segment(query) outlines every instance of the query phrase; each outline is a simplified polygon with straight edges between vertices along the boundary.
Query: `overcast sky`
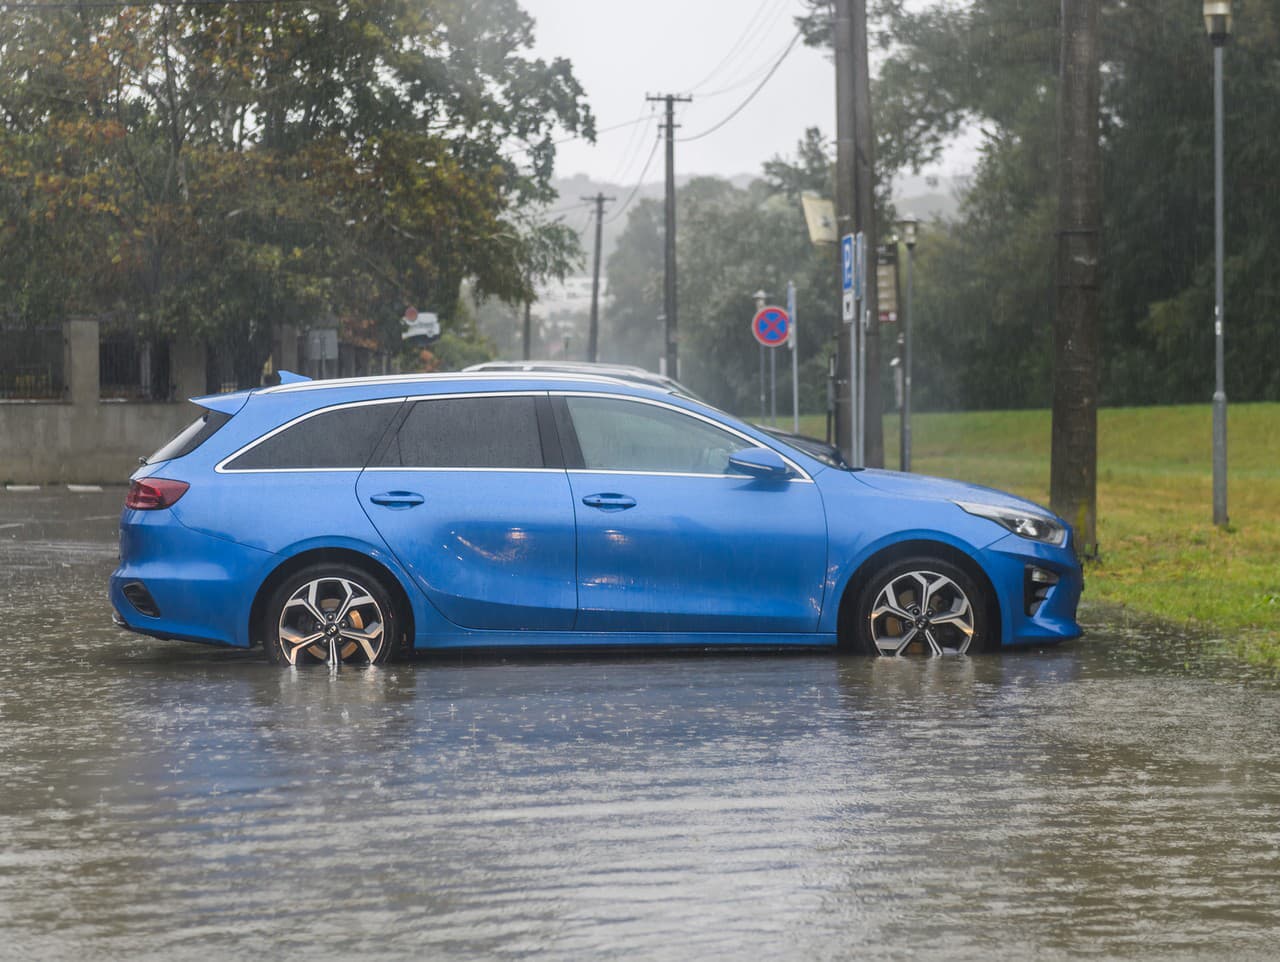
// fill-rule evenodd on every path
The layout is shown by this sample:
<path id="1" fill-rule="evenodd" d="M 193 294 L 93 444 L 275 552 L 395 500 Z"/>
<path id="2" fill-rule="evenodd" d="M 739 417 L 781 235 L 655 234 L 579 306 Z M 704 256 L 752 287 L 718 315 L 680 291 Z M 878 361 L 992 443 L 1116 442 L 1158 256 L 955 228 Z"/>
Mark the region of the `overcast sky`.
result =
<path id="1" fill-rule="evenodd" d="M 563 177 L 580 172 L 625 185 L 637 181 L 658 135 L 657 121 L 663 107 L 645 102 L 646 94 L 693 93 L 693 103 L 679 106 L 676 163 L 678 173 L 757 174 L 763 162 L 778 153 L 791 155 L 806 126 L 820 126 L 829 137 L 834 129 L 834 70 L 824 55 L 797 42 L 769 82 L 740 113 L 716 132 L 682 144 L 678 138 L 696 136 L 717 124 L 746 99 L 796 34 L 794 17 L 804 9 L 799 0 L 522 0 L 523 7 L 536 19 L 536 53 L 543 58 L 569 57 L 589 99 L 600 133 L 595 146 L 576 140 L 558 145 L 557 174 Z M 662 178 L 662 152 L 659 148 L 644 179 L 650 181 Z M 608 132 L 606 128 L 643 118 L 653 118 Z"/>
<path id="2" fill-rule="evenodd" d="M 664 171 L 661 147 L 654 151 L 662 105 L 645 102 L 646 94 L 693 94 L 693 103 L 677 106 L 677 174 L 759 174 L 762 163 L 776 155 L 791 156 L 806 127 L 817 125 L 830 140 L 834 137 L 834 69 L 826 54 L 797 42 L 758 94 L 724 125 L 702 137 L 744 103 L 797 34 L 794 20 L 806 7 L 800 0 L 524 0 L 521 4 L 535 20 L 536 55 L 549 59 L 560 55 L 571 60 L 596 118 L 599 134 L 595 146 L 577 139 L 557 146 L 557 176 L 566 177 L 579 173 L 622 185 L 661 180 Z M 960 175 L 966 173 L 976 157 L 976 138 L 970 137 L 946 154 L 939 166 L 922 174 Z"/>

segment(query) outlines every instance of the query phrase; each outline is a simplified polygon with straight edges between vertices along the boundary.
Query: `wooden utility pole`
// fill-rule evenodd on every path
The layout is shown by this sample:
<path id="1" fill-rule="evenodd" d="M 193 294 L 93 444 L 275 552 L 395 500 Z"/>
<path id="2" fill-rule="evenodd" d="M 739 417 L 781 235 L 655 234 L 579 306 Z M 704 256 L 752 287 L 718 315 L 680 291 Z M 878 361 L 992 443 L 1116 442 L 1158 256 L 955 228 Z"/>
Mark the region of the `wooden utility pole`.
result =
<path id="1" fill-rule="evenodd" d="M 598 360 L 599 302 L 599 293 L 604 203 L 615 201 L 615 197 L 607 197 L 601 192 L 593 197 L 582 197 L 581 199 L 596 204 L 595 219 L 596 225 L 593 264 L 593 284 L 588 341 L 587 360 L 593 363 Z"/>
<path id="2" fill-rule="evenodd" d="M 1097 405 L 1099 380 L 1101 171 L 1099 136 L 1099 0 L 1062 0 L 1061 78 L 1058 111 L 1060 173 L 1056 276 L 1057 298 L 1054 331 L 1054 360 L 1050 499 L 1052 508 L 1075 528 L 1077 551 L 1083 556 L 1096 556 Z"/>
<path id="3" fill-rule="evenodd" d="M 862 232 L 874 266 L 877 237 L 874 202 L 874 146 L 871 113 L 865 0 L 835 0 L 833 45 L 836 70 L 837 150 L 836 182 L 837 234 Z M 879 467 L 884 464 L 876 274 L 873 265 L 865 279 L 865 301 L 871 308 L 864 346 L 863 368 L 866 376 L 863 394 L 865 465 Z M 836 438 L 849 439 L 854 407 L 852 387 L 855 375 L 848 338 L 856 336 L 856 328 L 842 327 L 839 336 L 837 379 L 846 390 L 837 399 Z M 848 451 L 851 462 L 856 452 Z"/>
<path id="4" fill-rule="evenodd" d="M 665 183 L 665 227 L 664 294 L 666 375 L 674 379 L 678 379 L 678 338 L 676 264 L 676 222 L 674 160 L 674 104 L 678 102 L 691 102 L 692 97 L 669 94 L 645 96 L 647 101 L 664 101 L 666 114 L 665 124 L 666 160 Z"/>

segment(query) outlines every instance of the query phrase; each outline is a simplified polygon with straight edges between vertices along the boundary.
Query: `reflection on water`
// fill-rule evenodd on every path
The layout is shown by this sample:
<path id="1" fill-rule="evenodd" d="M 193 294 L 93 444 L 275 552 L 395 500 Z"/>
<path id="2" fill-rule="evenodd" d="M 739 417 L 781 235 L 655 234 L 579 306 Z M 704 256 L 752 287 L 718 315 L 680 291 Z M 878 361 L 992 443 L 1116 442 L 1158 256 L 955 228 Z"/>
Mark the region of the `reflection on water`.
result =
<path id="1" fill-rule="evenodd" d="M 41 495 L 1 502 L 0 556 L 10 656 L 0 663 L 0 930 L 13 957 L 389 957 L 902 958 L 1268 958 L 1280 933 L 1280 692 L 1189 639 L 1138 629 L 1094 628 L 1085 641 L 1046 651 L 930 661 L 839 658 L 829 655 L 438 656 L 376 670 L 276 670 L 251 655 L 141 639 L 111 629 L 104 597 L 118 491 L 99 496 Z"/>

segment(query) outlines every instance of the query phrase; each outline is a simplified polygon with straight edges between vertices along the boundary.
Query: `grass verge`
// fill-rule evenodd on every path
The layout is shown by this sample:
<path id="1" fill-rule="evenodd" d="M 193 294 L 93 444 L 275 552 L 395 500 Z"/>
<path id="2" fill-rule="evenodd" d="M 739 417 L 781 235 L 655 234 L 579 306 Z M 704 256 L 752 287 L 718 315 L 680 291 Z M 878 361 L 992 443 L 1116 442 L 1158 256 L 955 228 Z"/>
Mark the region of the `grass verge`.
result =
<path id="1" fill-rule="evenodd" d="M 1099 412 L 1098 504 L 1100 560 L 1088 564 L 1086 600 L 1124 607 L 1138 615 L 1190 626 L 1218 638 L 1248 662 L 1280 669 L 1280 403 L 1231 405 L 1228 430 L 1228 526 L 1220 529 L 1212 524 L 1211 417 L 1209 405 L 1108 409 Z M 919 414 L 913 420 L 913 469 L 919 473 L 956 478 L 1007 490 L 1046 505 L 1049 500 L 1050 420 L 1048 411 Z M 885 418 L 886 465 L 898 466 L 898 419 Z M 802 431 L 822 437 L 826 429 L 823 417 L 802 418 Z"/>

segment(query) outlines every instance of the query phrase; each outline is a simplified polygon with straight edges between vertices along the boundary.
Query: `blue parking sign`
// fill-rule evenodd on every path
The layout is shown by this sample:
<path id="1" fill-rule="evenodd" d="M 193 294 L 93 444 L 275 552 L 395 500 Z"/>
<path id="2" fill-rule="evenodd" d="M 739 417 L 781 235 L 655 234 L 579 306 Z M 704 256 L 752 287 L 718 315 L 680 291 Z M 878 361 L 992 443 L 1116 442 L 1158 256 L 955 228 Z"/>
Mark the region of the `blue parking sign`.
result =
<path id="1" fill-rule="evenodd" d="M 843 236 L 841 241 L 842 257 L 842 291 L 851 293 L 854 289 L 855 266 L 854 235 L 848 234 Z"/>

